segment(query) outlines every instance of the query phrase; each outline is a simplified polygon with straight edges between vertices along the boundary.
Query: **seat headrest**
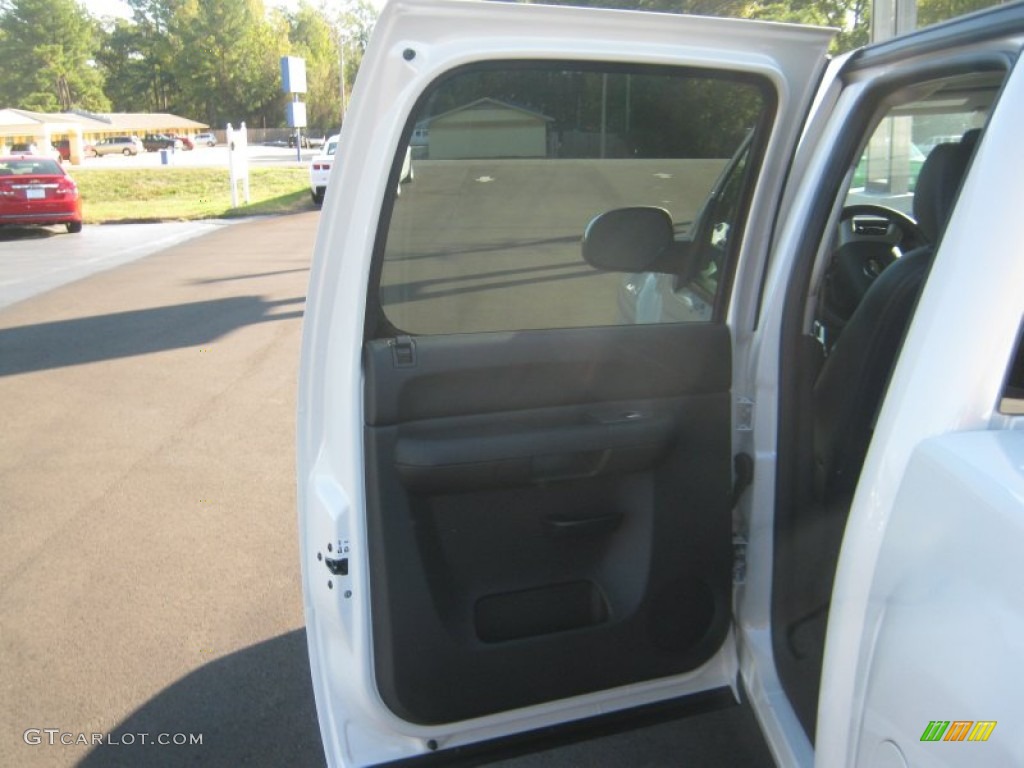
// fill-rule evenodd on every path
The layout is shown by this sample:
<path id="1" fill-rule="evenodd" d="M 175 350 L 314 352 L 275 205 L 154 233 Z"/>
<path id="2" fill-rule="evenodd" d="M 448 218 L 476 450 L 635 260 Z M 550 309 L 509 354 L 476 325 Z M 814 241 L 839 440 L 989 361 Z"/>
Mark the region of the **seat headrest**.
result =
<path id="1" fill-rule="evenodd" d="M 918 177 L 913 204 L 914 215 L 920 228 L 931 243 L 938 243 L 947 223 L 981 130 L 975 129 L 965 133 L 959 143 L 944 143 L 936 145 L 925 160 Z"/>

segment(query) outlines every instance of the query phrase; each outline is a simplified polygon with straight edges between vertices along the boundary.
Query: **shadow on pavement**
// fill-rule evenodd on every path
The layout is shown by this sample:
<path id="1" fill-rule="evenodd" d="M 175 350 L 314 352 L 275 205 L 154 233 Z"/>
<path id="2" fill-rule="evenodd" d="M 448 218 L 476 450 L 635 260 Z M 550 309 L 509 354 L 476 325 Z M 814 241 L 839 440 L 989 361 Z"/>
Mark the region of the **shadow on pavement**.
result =
<path id="1" fill-rule="evenodd" d="M 208 344 L 230 332 L 251 324 L 303 317 L 302 309 L 280 312 L 272 311 L 281 307 L 304 304 L 304 297 L 272 301 L 267 301 L 257 296 L 241 296 L 148 309 L 123 312 L 9 328 L 0 328 L 0 376 L 39 371 Z"/>
<path id="2" fill-rule="evenodd" d="M 105 744 L 96 747 L 78 763 L 81 768 L 136 766 L 323 766 L 324 761 L 311 684 L 304 630 L 296 630 L 211 662 L 168 687 L 112 730 Z M 155 744 L 161 733 L 173 740 L 175 734 L 202 734 L 202 745 Z M 147 734 L 147 744 L 142 744 L 139 734 Z"/>
<path id="3" fill-rule="evenodd" d="M 279 270 L 222 277 L 205 279 L 199 279 L 190 281 L 190 285 L 206 285 L 243 280 L 275 276 L 285 274 L 289 274 L 303 272 L 309 272 L 309 267 L 302 267 L 302 268 Z"/>
<path id="4" fill-rule="evenodd" d="M 44 227 L 0 226 L 0 241 L 9 241 L 33 239 L 42 239 L 67 234 L 65 227 L 61 224 L 59 231 L 55 229 Z"/>

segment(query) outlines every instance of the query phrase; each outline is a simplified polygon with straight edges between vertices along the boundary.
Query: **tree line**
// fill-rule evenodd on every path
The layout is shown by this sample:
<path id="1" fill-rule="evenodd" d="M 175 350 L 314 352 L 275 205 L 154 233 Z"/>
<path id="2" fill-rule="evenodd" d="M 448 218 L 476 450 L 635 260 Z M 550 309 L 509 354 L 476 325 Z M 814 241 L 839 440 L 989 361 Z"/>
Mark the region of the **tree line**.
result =
<path id="1" fill-rule="evenodd" d="M 341 118 L 341 62 L 345 64 L 344 87 L 350 91 L 377 12 L 367 0 L 349 0 L 344 4 L 316 7 L 304 1 L 293 11 L 266 8 L 261 0 L 125 0 L 132 13 L 131 19 L 96 19 L 74 0 L 0 0 L 0 106 L 47 112 L 78 110 L 93 112 L 171 112 L 216 126 L 244 121 L 252 127 L 283 127 L 286 95 L 281 92 L 280 57 L 289 55 L 305 58 L 307 72 L 307 120 L 311 127 L 323 132 L 336 130 Z"/>
<path id="2" fill-rule="evenodd" d="M 377 15 L 369 0 L 353 0 L 316 7 L 303 0 L 296 11 L 267 10 L 261 0 L 126 0 L 132 11 L 131 19 L 96 19 L 74 0 L 0 0 L 0 106 L 48 112 L 79 110 L 94 112 L 173 112 L 217 127 L 245 120 L 252 127 L 283 127 L 286 96 L 280 92 L 280 56 L 291 55 L 306 59 L 308 92 L 305 97 L 309 127 L 327 133 L 340 124 L 342 82 L 348 95 Z M 862 45 L 868 41 L 871 0 L 545 0 L 548 4 L 583 5 L 807 23 L 838 27 L 841 31 L 833 46 L 836 52 Z M 918 0 L 919 26 L 996 4 L 999 0 Z"/>
<path id="3" fill-rule="evenodd" d="M 579 5 L 599 7 L 763 20 L 833 27 L 840 30 L 832 45 L 832 53 L 845 52 L 869 43 L 871 0 L 768 0 L 764 2 L 756 0 L 513 0 L 554 5 Z M 917 0 L 917 26 L 922 27 L 999 4 L 1007 0 Z"/>

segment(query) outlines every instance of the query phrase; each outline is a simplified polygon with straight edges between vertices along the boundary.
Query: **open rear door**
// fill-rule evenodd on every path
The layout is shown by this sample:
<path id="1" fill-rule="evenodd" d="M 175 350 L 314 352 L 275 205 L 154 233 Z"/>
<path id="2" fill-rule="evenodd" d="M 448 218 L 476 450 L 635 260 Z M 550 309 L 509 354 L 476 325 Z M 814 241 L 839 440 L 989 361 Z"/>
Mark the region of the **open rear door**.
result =
<path id="1" fill-rule="evenodd" d="M 328 761 L 336 766 L 373 764 L 734 684 L 737 664 L 731 641 L 732 300 L 758 283 L 791 155 L 824 64 L 830 33 L 817 29 L 716 19 L 492 3 L 398 1 L 385 7 L 363 64 L 323 208 L 307 306 L 299 401 L 298 476 L 303 584 L 314 689 Z M 588 230 L 585 262 L 579 242 L 592 219 L 615 209 Z"/>

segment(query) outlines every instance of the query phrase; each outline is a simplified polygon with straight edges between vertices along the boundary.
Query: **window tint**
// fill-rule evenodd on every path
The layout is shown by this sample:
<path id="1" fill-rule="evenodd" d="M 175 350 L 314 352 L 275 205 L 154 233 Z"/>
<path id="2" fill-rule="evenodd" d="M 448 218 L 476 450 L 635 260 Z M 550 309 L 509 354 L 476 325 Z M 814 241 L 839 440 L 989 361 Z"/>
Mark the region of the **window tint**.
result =
<path id="1" fill-rule="evenodd" d="M 772 100 L 762 84 L 713 74 L 663 69 L 598 71 L 581 67 L 523 65 L 502 69 L 466 70 L 445 79 L 428 93 L 411 119 L 409 147 L 400 149 L 405 161 L 383 252 L 378 301 L 388 322 L 396 330 L 418 335 L 710 319 L 729 252 L 730 236 L 742 223 L 752 165 L 752 137 L 765 121 Z M 697 259 L 665 267 L 675 273 L 633 275 L 600 271 L 582 260 L 579 241 L 589 221 L 605 211 L 632 206 L 655 206 L 669 211 L 678 240 L 695 240 Z"/>

